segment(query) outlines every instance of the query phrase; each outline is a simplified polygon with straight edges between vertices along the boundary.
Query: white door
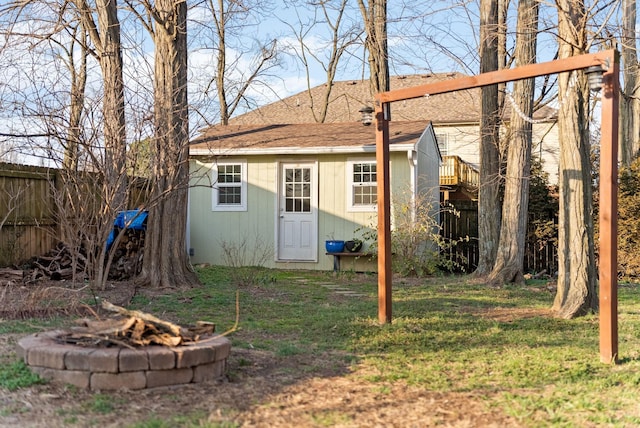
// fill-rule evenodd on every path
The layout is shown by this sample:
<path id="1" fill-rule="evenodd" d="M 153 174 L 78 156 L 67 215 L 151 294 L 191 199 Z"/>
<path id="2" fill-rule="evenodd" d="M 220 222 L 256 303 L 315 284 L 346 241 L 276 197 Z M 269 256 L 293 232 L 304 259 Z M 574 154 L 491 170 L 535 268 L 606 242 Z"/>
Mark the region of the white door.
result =
<path id="1" fill-rule="evenodd" d="M 282 163 L 280 169 L 279 201 L 278 242 L 278 260 L 304 261 L 317 261 L 318 228 L 317 221 L 317 176 L 315 163 Z"/>

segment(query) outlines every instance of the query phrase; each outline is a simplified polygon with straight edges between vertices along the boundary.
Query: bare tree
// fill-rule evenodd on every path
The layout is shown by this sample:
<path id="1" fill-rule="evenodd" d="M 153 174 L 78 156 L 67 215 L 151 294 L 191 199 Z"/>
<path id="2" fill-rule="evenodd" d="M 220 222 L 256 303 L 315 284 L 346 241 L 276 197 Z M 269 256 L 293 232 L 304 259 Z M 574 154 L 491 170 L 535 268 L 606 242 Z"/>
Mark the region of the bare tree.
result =
<path id="1" fill-rule="evenodd" d="M 200 25 L 205 29 L 200 36 L 208 38 L 211 45 L 204 50 L 214 49 L 215 62 L 213 75 L 204 86 L 205 95 L 213 92 L 218 100 L 220 123 L 226 125 L 237 109 L 247 102 L 247 93 L 249 89 L 260 83 L 260 78 L 266 75 L 269 70 L 277 66 L 279 53 L 277 39 L 271 38 L 265 42 L 258 40 L 256 35 L 250 42 L 251 27 L 257 26 L 263 16 L 268 15 L 270 5 L 262 0 L 241 1 L 233 0 L 207 0 L 201 4 L 203 12 Z M 208 113 L 204 110 L 200 113 L 206 122 L 210 122 L 210 118 L 205 117 Z"/>
<path id="2" fill-rule="evenodd" d="M 311 103 L 309 107 L 316 122 L 321 123 L 325 122 L 333 86 L 342 57 L 358 40 L 362 34 L 362 28 L 354 24 L 343 29 L 349 0 L 341 0 L 335 6 L 330 2 L 322 1 L 319 5 L 315 2 L 305 1 L 314 8 L 314 16 L 306 21 L 298 14 L 299 22 L 295 23 L 281 21 L 294 32 L 298 46 L 292 49 L 305 70 L 307 89 Z M 330 38 L 327 43 L 328 49 L 321 47 L 322 54 L 308 44 L 307 37 L 314 28 L 318 27 L 320 23 L 326 24 L 330 33 Z M 318 63 L 325 72 L 326 84 L 320 99 L 315 99 L 312 89 L 311 75 L 311 66 Z M 326 61 L 321 55 L 328 52 Z"/>
<path id="3" fill-rule="evenodd" d="M 374 94 L 390 90 L 387 40 L 387 0 L 369 0 L 366 6 L 363 0 L 357 0 L 364 23 L 366 36 L 365 47 L 369 56 L 369 63 L 371 88 Z"/>
<path id="4" fill-rule="evenodd" d="M 499 238 L 501 212 L 499 191 L 500 187 L 500 161 L 499 138 L 500 120 L 497 85 L 492 85 L 481 88 L 480 158 L 480 179 L 478 216 L 479 250 L 479 261 L 474 275 L 483 276 L 491 272 L 496 258 Z M 498 56 L 499 34 L 498 21 L 498 0 L 480 0 L 480 73 L 498 70 L 499 65 Z"/>
<path id="5" fill-rule="evenodd" d="M 583 72 L 561 73 L 558 80 L 560 110 L 558 119 L 560 151 L 560 177 L 559 181 L 560 195 L 558 260 L 559 264 L 557 291 L 553 307 L 560 317 L 570 318 L 594 311 L 598 306 L 594 249 L 593 221 L 591 214 L 592 201 L 589 128 L 584 124 L 588 124 L 588 89 Z M 586 46 L 586 22 L 587 16 L 583 0 L 557 0 L 559 48 L 559 58 L 565 58 L 584 53 Z"/>
<path id="6" fill-rule="evenodd" d="M 48 15 L 43 12 L 42 4 L 34 0 L 28 3 L 18 2 L 10 5 L 10 10 L 15 12 L 14 23 L 34 22 L 33 16 L 38 16 L 37 31 L 20 33 L 14 30 L 21 25 L 7 26 L 9 35 L 32 41 L 33 45 L 41 45 L 54 54 L 52 66 L 64 68 L 66 78 L 61 78 L 55 84 L 42 90 L 49 92 L 36 97 L 32 93 L 29 102 L 22 105 L 23 115 L 40 123 L 46 132 L 40 134 L 24 133 L 19 137 L 32 142 L 39 138 L 46 142 L 42 149 L 53 162 L 64 167 L 60 176 L 62 182 L 53 196 L 57 202 L 57 218 L 61 228 L 59 237 L 72 251 L 76 258 L 83 251 L 88 259 L 88 272 L 93 283 L 103 288 L 106 283 L 108 267 L 106 242 L 117 211 L 125 209 L 127 201 L 126 146 L 122 49 L 120 43 L 120 30 L 116 0 L 98 0 L 94 5 L 82 0 L 48 4 Z M 102 108 L 89 107 L 86 92 L 89 55 L 100 65 L 102 80 Z M 88 128 L 83 114 L 99 110 L 99 118 Z M 32 87 L 43 86 L 34 80 Z M 68 81 L 68 92 L 62 90 Z M 86 160 L 81 166 L 81 157 Z M 64 155 L 58 156 L 60 150 Z"/>
<path id="7" fill-rule="evenodd" d="M 97 219 L 101 233 L 97 243 L 106 242 L 117 212 L 125 209 L 127 202 L 126 143 L 126 129 L 121 30 L 118 14 L 117 0 L 96 0 L 95 5 L 91 5 L 85 0 L 73 0 L 80 16 L 82 41 L 86 33 L 91 41 L 91 47 L 83 46 L 83 54 L 88 49 L 100 65 L 103 82 L 103 104 L 102 108 L 104 156 L 101 172 L 104 178 L 102 182 L 93 182 L 100 187 L 101 201 L 95 212 L 100 214 Z M 98 245 L 99 250 L 94 264 L 94 281 L 104 287 L 108 273 L 108 264 L 100 263 L 108 257 L 107 245 Z M 76 121 L 81 111 L 77 98 L 82 87 L 73 86 L 71 93 L 71 120 Z M 63 176 L 70 186 L 69 191 L 81 193 L 84 181 L 80 179 L 80 187 L 72 169 L 71 173 Z M 70 122 L 70 130 L 77 126 L 77 122 Z M 84 81 L 74 81 L 74 85 L 84 85 Z M 70 202 L 73 198 L 70 194 L 65 201 Z M 81 205 L 77 205 L 78 209 L 85 209 Z"/>
<path id="8" fill-rule="evenodd" d="M 488 278 L 490 282 L 501 284 L 507 282 L 524 283 L 523 266 L 529 195 L 529 183 L 531 164 L 532 132 L 532 122 L 535 79 L 527 79 L 514 82 L 510 125 L 512 138 L 509 143 L 508 150 L 500 238 L 495 265 Z M 518 6 L 517 31 L 515 53 L 515 62 L 517 66 L 535 63 L 536 56 L 538 21 L 538 0 L 520 0 Z"/>
<path id="9" fill-rule="evenodd" d="M 623 62 L 623 75 L 624 87 L 622 92 L 620 109 L 621 123 L 620 147 L 621 161 L 624 166 L 629 166 L 640 149 L 640 88 L 638 78 L 639 66 L 638 62 L 636 32 L 636 14 L 637 5 L 636 0 L 622 0 L 622 15 L 621 54 Z"/>
<path id="10" fill-rule="evenodd" d="M 120 38 L 120 24 L 118 18 L 117 0 L 96 0 L 95 11 L 97 18 L 97 24 L 93 17 L 94 11 L 85 0 L 75 0 L 76 7 L 80 10 L 82 24 L 85 30 L 89 34 L 95 50 L 95 56 L 101 67 L 104 85 L 103 114 L 104 123 L 105 171 L 106 191 L 110 205 L 108 209 L 112 212 L 123 209 L 126 199 L 126 161 L 126 135 L 122 48 Z"/>

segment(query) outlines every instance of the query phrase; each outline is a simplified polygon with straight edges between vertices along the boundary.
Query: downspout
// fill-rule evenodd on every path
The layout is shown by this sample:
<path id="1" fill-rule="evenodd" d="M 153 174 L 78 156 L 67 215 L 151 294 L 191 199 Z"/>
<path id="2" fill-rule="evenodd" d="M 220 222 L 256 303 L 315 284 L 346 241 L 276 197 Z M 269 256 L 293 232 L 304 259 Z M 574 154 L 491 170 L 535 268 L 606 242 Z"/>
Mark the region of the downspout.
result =
<path id="1" fill-rule="evenodd" d="M 191 258 L 195 255 L 195 251 L 191 246 L 191 215 L 190 211 L 191 195 L 191 185 L 187 190 L 187 209 L 186 232 L 186 237 L 185 241 L 186 245 L 186 250 L 189 257 L 191 263 Z"/>
<path id="2" fill-rule="evenodd" d="M 407 157 L 409 164 L 410 172 L 411 206 L 411 214 L 412 222 L 416 223 L 417 215 L 416 198 L 418 193 L 417 184 L 417 152 L 414 148 L 407 151 Z"/>

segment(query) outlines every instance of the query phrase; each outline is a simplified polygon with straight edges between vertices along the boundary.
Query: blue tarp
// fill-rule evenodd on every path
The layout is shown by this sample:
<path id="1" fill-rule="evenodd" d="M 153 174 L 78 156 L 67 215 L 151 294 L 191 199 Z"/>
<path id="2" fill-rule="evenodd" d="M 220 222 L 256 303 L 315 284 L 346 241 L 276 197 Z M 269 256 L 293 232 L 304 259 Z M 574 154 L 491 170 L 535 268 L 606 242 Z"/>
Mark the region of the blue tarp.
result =
<path id="1" fill-rule="evenodd" d="M 127 211 L 122 211 L 118 213 L 114 222 L 114 226 L 120 229 L 128 228 L 138 230 L 145 230 L 148 213 L 147 211 L 133 210 Z"/>
<path id="2" fill-rule="evenodd" d="M 107 241 L 107 251 L 115 239 L 120 230 L 127 228 L 137 230 L 146 230 L 146 222 L 148 215 L 148 211 L 132 210 L 125 211 L 122 211 L 118 213 L 114 222 L 114 226 L 109 235 Z"/>

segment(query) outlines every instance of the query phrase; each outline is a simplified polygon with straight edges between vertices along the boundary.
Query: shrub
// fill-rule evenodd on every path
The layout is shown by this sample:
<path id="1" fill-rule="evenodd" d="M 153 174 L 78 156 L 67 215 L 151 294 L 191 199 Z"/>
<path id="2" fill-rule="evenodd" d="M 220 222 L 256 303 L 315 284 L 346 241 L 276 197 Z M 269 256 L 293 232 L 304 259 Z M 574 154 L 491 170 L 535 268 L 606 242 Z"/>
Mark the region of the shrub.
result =
<path id="1" fill-rule="evenodd" d="M 263 268 L 268 260 L 273 256 L 273 248 L 258 234 L 254 237 L 249 238 L 246 234 L 237 242 L 222 241 L 220 244 L 223 251 L 223 259 L 226 265 L 233 268 L 231 271 L 231 278 L 234 283 L 242 286 L 268 282 L 273 282 L 273 279 L 264 272 Z"/>
<path id="2" fill-rule="evenodd" d="M 548 174 L 543 170 L 541 161 L 537 158 L 533 158 L 530 173 L 528 219 L 526 240 L 527 244 L 525 252 L 526 268 L 533 272 L 543 266 L 549 275 L 553 275 L 557 269 L 558 221 L 559 202 L 557 195 L 558 191 L 557 186 L 550 186 Z"/>
<path id="3" fill-rule="evenodd" d="M 640 221 L 638 220 L 640 217 L 640 158 L 636 158 L 628 168 L 621 168 L 619 176 L 618 215 L 618 259 L 619 275 L 623 278 L 631 279 L 640 277 Z"/>
<path id="4" fill-rule="evenodd" d="M 454 240 L 444 238 L 440 233 L 440 226 L 438 222 L 439 209 L 430 204 L 426 195 L 412 200 L 408 195 L 403 195 L 399 198 L 394 200 L 392 206 L 392 228 L 391 235 L 392 267 L 394 272 L 404 276 L 423 276 L 432 275 L 441 270 L 451 271 L 462 268 L 461 264 L 447 256 L 444 250 L 453 247 L 460 241 L 469 238 L 465 237 Z M 375 254 L 377 250 L 377 228 L 371 225 L 369 228 L 356 230 L 362 232 L 363 239 L 369 243 L 369 253 Z"/>

